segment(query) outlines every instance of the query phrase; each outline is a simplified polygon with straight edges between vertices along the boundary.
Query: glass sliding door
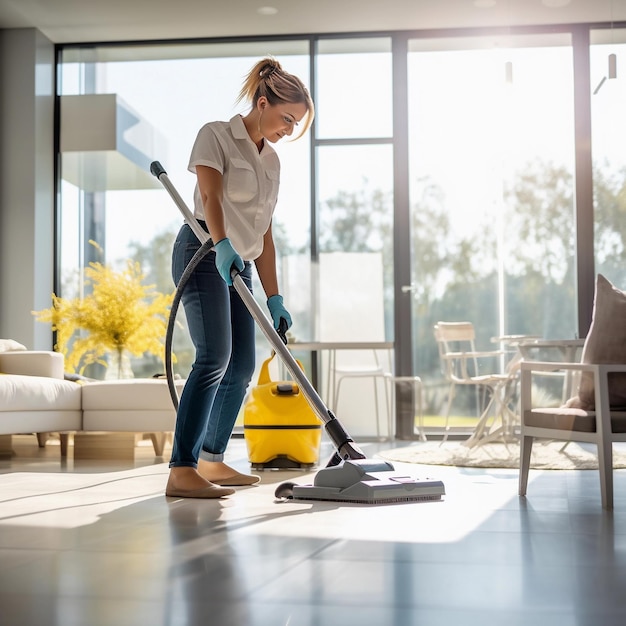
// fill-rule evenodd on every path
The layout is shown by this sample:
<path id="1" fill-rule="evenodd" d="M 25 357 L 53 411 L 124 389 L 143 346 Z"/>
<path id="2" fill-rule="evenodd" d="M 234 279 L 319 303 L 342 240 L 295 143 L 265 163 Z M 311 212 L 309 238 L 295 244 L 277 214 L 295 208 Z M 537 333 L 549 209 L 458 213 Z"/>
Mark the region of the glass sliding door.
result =
<path id="1" fill-rule="evenodd" d="M 626 156 L 624 152 L 624 139 L 626 135 L 626 117 L 623 112 L 626 99 L 626 35 L 626 30 L 607 29 L 602 31 L 591 31 L 591 66 L 593 143 L 592 147 L 594 191 L 594 252 L 596 273 L 601 273 L 620 289 L 626 289 Z"/>
<path id="2" fill-rule="evenodd" d="M 568 35 L 432 40 L 411 40 L 408 45 L 411 223 L 414 360 L 416 372 L 429 383 L 427 414 L 438 414 L 445 400 L 446 387 L 443 380 L 432 326 L 438 321 L 469 321 L 475 324 L 478 349 L 500 348 L 491 338 L 513 334 L 531 334 L 549 338 L 574 338 L 576 330 L 574 183 L 574 124 L 572 51 Z M 459 397 L 455 410 L 470 414 L 476 409 L 473 400 Z"/>

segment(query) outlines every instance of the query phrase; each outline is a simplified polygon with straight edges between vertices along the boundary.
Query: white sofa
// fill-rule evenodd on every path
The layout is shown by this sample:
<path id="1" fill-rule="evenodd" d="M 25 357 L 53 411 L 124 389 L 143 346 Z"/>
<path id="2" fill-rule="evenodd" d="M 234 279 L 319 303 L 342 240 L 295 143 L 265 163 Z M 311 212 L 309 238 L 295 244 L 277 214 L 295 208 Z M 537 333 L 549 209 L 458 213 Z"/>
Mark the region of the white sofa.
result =
<path id="1" fill-rule="evenodd" d="M 128 433 L 149 433 L 156 456 L 162 456 L 166 435 L 174 430 L 176 415 L 166 379 L 138 378 L 136 379 L 109 380 L 86 383 L 82 387 L 82 433 L 105 432 Z M 182 391 L 185 380 L 175 381 L 179 397 Z"/>
<path id="2" fill-rule="evenodd" d="M 68 433 L 149 433 L 158 457 L 162 454 L 167 433 L 173 431 L 176 417 L 166 379 L 140 379 L 76 382 L 65 380 L 63 357 L 59 352 L 16 350 L 12 351 L 0 351 L 0 435 L 37 433 L 41 447 L 45 444 L 47 433 L 58 432 L 61 437 L 61 456 L 67 455 Z M 180 395 L 185 381 L 180 380 L 175 382 Z"/>
<path id="3" fill-rule="evenodd" d="M 68 432 L 80 430 L 82 426 L 82 386 L 74 382 L 64 380 L 64 356 L 56 352 L 19 350 L 0 352 L 0 435 L 6 435 L 32 433 L 41 433 L 40 443 L 44 441 L 46 432 Z M 67 436 L 62 438 L 62 455 L 67 454 Z"/>

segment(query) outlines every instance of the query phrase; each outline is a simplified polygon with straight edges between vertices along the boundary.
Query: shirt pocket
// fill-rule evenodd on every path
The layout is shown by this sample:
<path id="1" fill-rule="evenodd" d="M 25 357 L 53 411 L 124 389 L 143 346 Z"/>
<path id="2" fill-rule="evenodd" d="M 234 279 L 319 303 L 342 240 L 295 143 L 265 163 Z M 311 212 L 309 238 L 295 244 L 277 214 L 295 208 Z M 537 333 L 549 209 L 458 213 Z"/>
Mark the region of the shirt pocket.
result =
<path id="1" fill-rule="evenodd" d="M 230 165 L 226 181 L 226 186 L 225 191 L 228 198 L 234 202 L 250 202 L 258 193 L 258 183 L 257 176 L 253 168 L 249 163 L 242 159 L 232 158 L 230 161 Z"/>
<path id="2" fill-rule="evenodd" d="M 268 203 L 273 207 L 275 204 L 277 199 L 279 187 L 279 170 L 266 170 L 267 192 L 266 198 Z"/>

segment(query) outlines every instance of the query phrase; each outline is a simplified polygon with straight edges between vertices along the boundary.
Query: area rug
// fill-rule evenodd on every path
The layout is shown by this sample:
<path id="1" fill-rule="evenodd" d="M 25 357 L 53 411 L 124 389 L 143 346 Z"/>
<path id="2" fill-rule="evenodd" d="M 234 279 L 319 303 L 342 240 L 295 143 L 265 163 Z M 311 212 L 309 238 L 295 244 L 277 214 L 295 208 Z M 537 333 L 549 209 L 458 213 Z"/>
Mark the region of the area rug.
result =
<path id="1" fill-rule="evenodd" d="M 449 442 L 442 444 L 438 442 L 426 442 L 380 452 L 376 455 L 386 460 L 408 463 L 468 467 L 491 468 L 519 468 L 520 447 L 518 443 L 487 443 L 471 449 L 456 442 Z M 573 442 L 564 447 L 564 442 L 535 442 L 532 449 L 531 464 L 532 469 L 557 470 L 584 469 L 598 469 L 598 464 L 595 452 L 588 450 Z M 615 469 L 626 468 L 626 450 L 613 448 L 613 465 Z"/>

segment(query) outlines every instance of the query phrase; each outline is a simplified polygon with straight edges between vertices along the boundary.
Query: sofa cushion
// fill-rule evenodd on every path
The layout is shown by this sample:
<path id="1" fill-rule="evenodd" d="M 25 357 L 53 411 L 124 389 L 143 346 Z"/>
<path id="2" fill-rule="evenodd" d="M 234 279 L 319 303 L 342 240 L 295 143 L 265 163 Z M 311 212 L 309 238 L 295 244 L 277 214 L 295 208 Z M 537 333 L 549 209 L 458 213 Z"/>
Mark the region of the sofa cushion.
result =
<path id="1" fill-rule="evenodd" d="M 165 432 L 174 430 L 176 414 L 169 391 L 167 381 L 162 379 L 123 379 L 92 382 L 83 385 L 83 431 L 123 431 L 146 432 Z M 176 380 L 178 395 L 182 392 L 185 380 Z"/>
<path id="2" fill-rule="evenodd" d="M 62 379 L 64 378 L 64 358 L 61 353 L 50 351 L 10 351 L 6 352 L 0 352 L 0 373 L 20 375 L 24 375 Z"/>
<path id="3" fill-rule="evenodd" d="M 166 380 L 150 378 L 142 379 L 131 379 L 109 380 L 86 383 L 82 386 L 83 392 L 83 410 L 153 410 L 174 409 Z M 178 393 L 182 391 L 185 381 L 180 380 L 176 382 Z"/>
<path id="4" fill-rule="evenodd" d="M 526 426 L 574 431 L 591 433 L 596 431 L 596 416 L 594 411 L 586 411 L 579 408 L 570 408 L 562 407 L 560 408 L 548 408 L 534 409 L 526 411 L 524 421 Z M 626 411 L 611 411 L 611 424 L 613 433 L 626 433 Z"/>
<path id="5" fill-rule="evenodd" d="M 585 340 L 581 361 L 586 364 L 626 364 L 626 294 L 612 285 L 610 281 L 599 273 L 597 277 L 591 327 Z M 567 400 L 566 407 L 577 408 L 589 411 L 595 408 L 594 380 L 592 372 L 582 372 L 577 396 Z M 626 374 L 615 373 L 608 376 L 610 407 L 626 407 Z"/>
<path id="6" fill-rule="evenodd" d="M 14 375 L 0 375 L 0 417 L 3 412 L 12 411 L 81 410 L 81 386 L 72 382 L 51 378 L 34 376 Z"/>

